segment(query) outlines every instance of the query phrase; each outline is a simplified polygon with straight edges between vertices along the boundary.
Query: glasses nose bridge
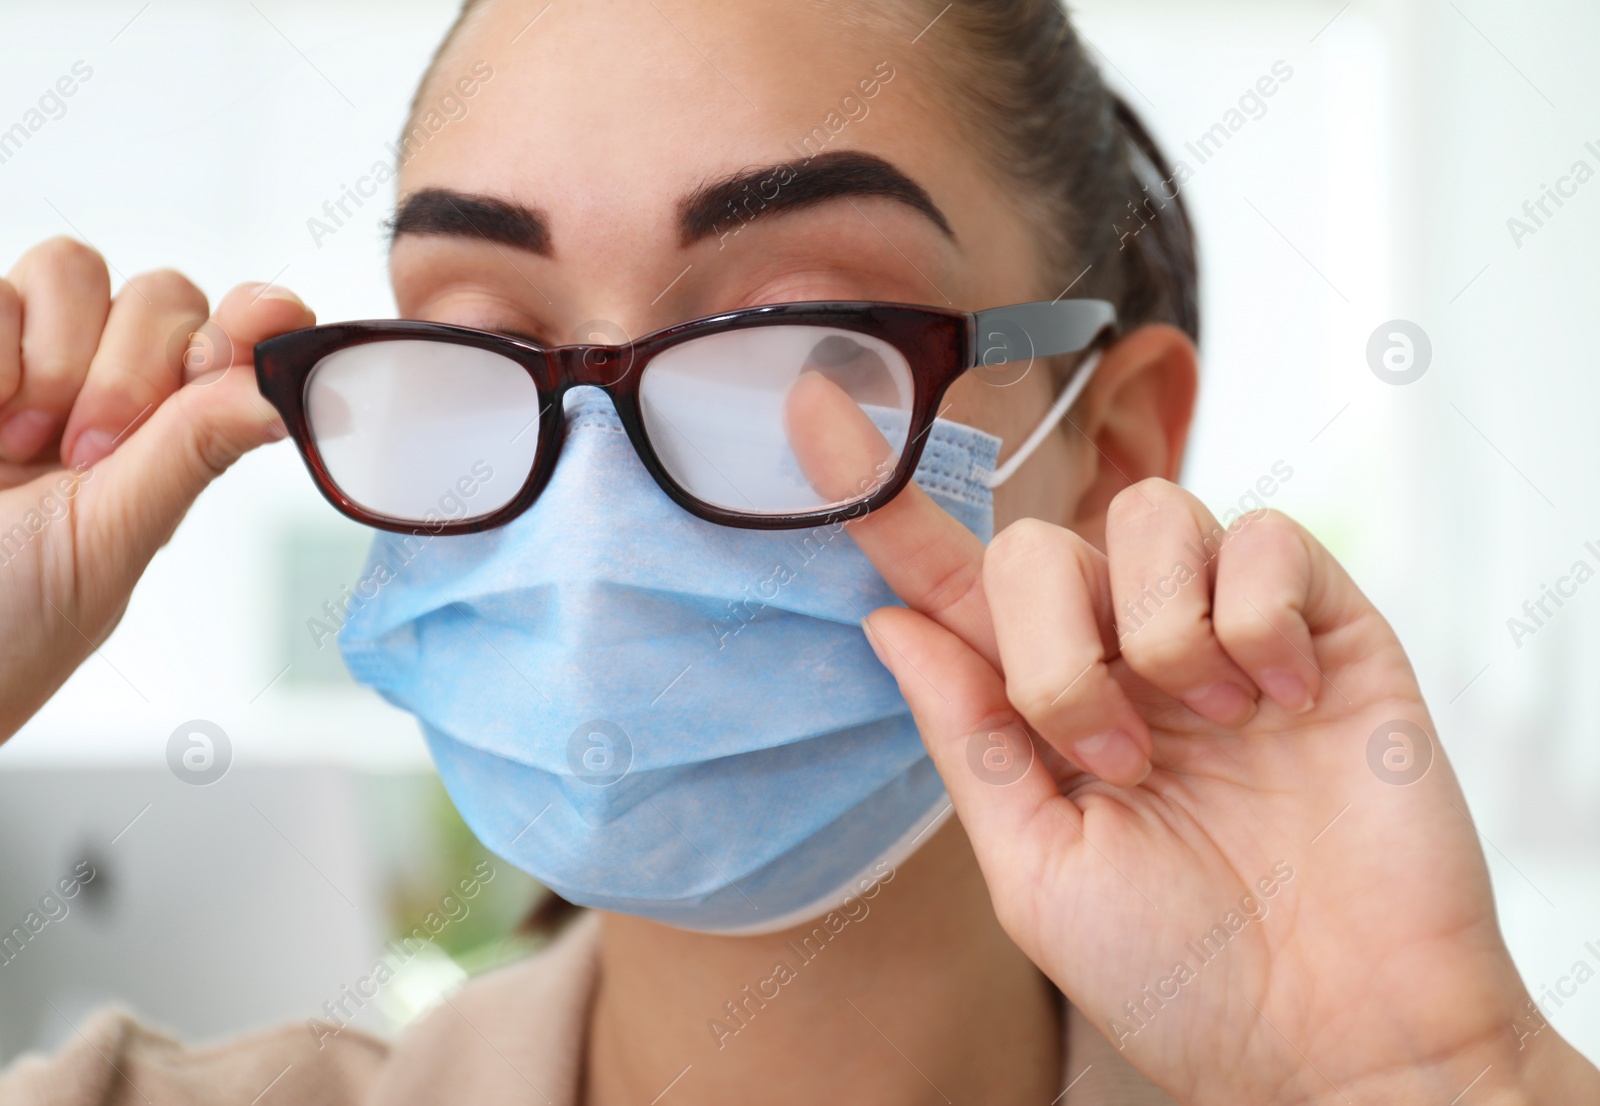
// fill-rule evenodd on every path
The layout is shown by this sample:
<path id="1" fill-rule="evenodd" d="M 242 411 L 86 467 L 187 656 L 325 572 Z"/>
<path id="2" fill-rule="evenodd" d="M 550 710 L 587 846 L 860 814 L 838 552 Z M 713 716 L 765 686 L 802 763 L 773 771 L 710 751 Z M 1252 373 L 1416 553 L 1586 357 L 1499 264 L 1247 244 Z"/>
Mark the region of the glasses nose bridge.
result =
<path id="1" fill-rule="evenodd" d="M 560 346 L 551 351 L 556 359 L 561 378 L 569 386 L 589 385 L 605 388 L 613 384 L 626 375 L 633 358 L 631 346 L 595 344 Z"/>

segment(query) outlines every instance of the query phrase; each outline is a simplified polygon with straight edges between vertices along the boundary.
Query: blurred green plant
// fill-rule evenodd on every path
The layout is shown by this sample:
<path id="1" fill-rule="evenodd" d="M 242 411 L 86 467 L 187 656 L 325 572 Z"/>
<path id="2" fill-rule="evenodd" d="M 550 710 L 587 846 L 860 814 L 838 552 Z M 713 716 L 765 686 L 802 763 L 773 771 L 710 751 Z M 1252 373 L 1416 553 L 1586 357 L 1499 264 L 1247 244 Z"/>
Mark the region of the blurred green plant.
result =
<path id="1" fill-rule="evenodd" d="M 461 818 L 437 777 L 429 776 L 420 813 L 437 850 L 432 862 L 394 885 L 389 898 L 390 931 L 395 938 L 438 926 L 441 917 L 448 923 L 432 933 L 432 942 L 470 975 L 529 954 L 540 942 L 518 932 L 519 923 L 545 891 L 533 878 L 485 849 Z M 462 881 L 479 886 L 479 891 L 469 899 L 459 888 Z M 446 903 L 452 896 L 460 905 Z"/>

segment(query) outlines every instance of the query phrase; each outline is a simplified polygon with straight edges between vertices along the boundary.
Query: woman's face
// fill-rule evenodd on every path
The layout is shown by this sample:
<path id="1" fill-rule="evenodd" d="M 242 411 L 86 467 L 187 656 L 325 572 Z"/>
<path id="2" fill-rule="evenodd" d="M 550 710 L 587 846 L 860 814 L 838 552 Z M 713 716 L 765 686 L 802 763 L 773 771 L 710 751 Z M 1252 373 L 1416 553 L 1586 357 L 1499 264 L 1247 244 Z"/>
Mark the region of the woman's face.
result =
<path id="1" fill-rule="evenodd" d="M 390 274 L 401 315 L 517 333 L 548 344 L 619 341 L 691 318 L 749 305 L 808 300 L 883 300 L 972 310 L 1057 296 L 1041 275 L 1035 239 L 1002 177 L 960 133 L 927 75 L 930 38 L 849 20 L 844 6 L 782 0 L 743 0 L 737 5 L 629 0 L 586 0 L 581 6 L 488 0 L 462 29 L 422 89 L 402 175 Z M 995 432 L 1014 448 L 1048 406 L 1054 384 L 1042 363 L 1019 378 L 968 374 L 949 393 L 944 417 Z M 996 495 L 996 526 L 1024 514 L 1057 520 L 1066 506 L 1057 485 L 1062 452 L 1048 451 Z M 834 151 L 871 155 L 885 163 L 868 176 L 827 171 Z M 482 197 L 514 203 L 537 217 L 537 224 L 482 207 Z M 460 194 L 449 201 L 408 205 L 406 199 L 425 189 Z M 748 174 L 750 187 L 727 194 L 712 190 Z"/>

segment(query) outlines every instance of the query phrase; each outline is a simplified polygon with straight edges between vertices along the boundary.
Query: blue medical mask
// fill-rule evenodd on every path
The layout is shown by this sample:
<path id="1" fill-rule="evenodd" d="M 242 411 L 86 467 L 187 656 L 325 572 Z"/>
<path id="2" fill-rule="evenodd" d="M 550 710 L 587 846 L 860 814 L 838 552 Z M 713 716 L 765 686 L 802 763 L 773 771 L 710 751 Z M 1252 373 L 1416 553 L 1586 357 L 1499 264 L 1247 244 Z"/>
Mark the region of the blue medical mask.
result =
<path id="1" fill-rule="evenodd" d="M 566 396 L 567 440 L 551 481 L 535 505 L 505 527 L 465 536 L 432 538 L 379 534 L 363 577 L 380 585 L 344 625 L 339 642 L 351 674 L 418 718 L 446 789 L 482 843 L 572 902 L 704 931 L 748 934 L 782 929 L 824 913 L 907 857 L 949 814 L 952 807 L 893 678 L 873 655 L 859 622 L 875 608 L 900 602 L 840 524 L 790 532 L 727 528 L 695 518 L 669 500 L 640 463 L 609 401 L 596 389 L 579 387 Z M 999 438 L 939 419 L 931 431 L 914 479 L 936 502 L 987 543 L 993 533 L 992 495 Z"/>

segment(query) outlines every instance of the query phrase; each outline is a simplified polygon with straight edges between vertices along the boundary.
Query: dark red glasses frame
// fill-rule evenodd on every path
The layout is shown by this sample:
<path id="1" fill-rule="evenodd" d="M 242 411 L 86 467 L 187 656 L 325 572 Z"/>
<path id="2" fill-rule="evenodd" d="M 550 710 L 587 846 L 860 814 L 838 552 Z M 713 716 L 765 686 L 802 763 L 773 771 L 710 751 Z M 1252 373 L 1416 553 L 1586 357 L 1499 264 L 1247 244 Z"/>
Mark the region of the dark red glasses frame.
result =
<path id="1" fill-rule="evenodd" d="M 845 521 L 874 511 L 891 501 L 913 476 L 944 393 L 967 370 L 1084 350 L 1115 323 L 1115 309 L 1103 300 L 1064 300 L 962 312 L 909 304 L 866 302 L 806 302 L 755 306 L 683 322 L 620 345 L 571 345 L 548 347 L 505 334 L 459 326 L 411 320 L 345 322 L 292 331 L 257 343 L 254 353 L 259 389 L 282 417 L 321 493 L 338 511 L 365 525 L 397 533 L 444 535 L 478 532 L 507 524 L 535 502 L 554 470 L 563 439 L 562 398 L 570 387 L 592 385 L 607 393 L 640 460 L 663 491 L 692 515 L 717 524 L 759 530 L 802 528 Z M 674 481 L 650 443 L 640 408 L 639 382 L 653 357 L 682 342 L 734 329 L 795 324 L 826 326 L 871 335 L 903 353 L 913 373 L 914 393 L 908 439 L 892 474 L 862 498 L 821 510 L 787 514 L 750 514 L 727 510 L 694 497 Z M 339 349 L 394 339 L 428 340 L 492 351 L 522 366 L 534 381 L 541 403 L 538 440 L 531 469 L 516 497 L 492 513 L 460 520 L 425 522 L 398 519 L 370 512 L 347 497 L 332 479 L 316 447 L 305 409 L 306 383 L 319 362 Z"/>

